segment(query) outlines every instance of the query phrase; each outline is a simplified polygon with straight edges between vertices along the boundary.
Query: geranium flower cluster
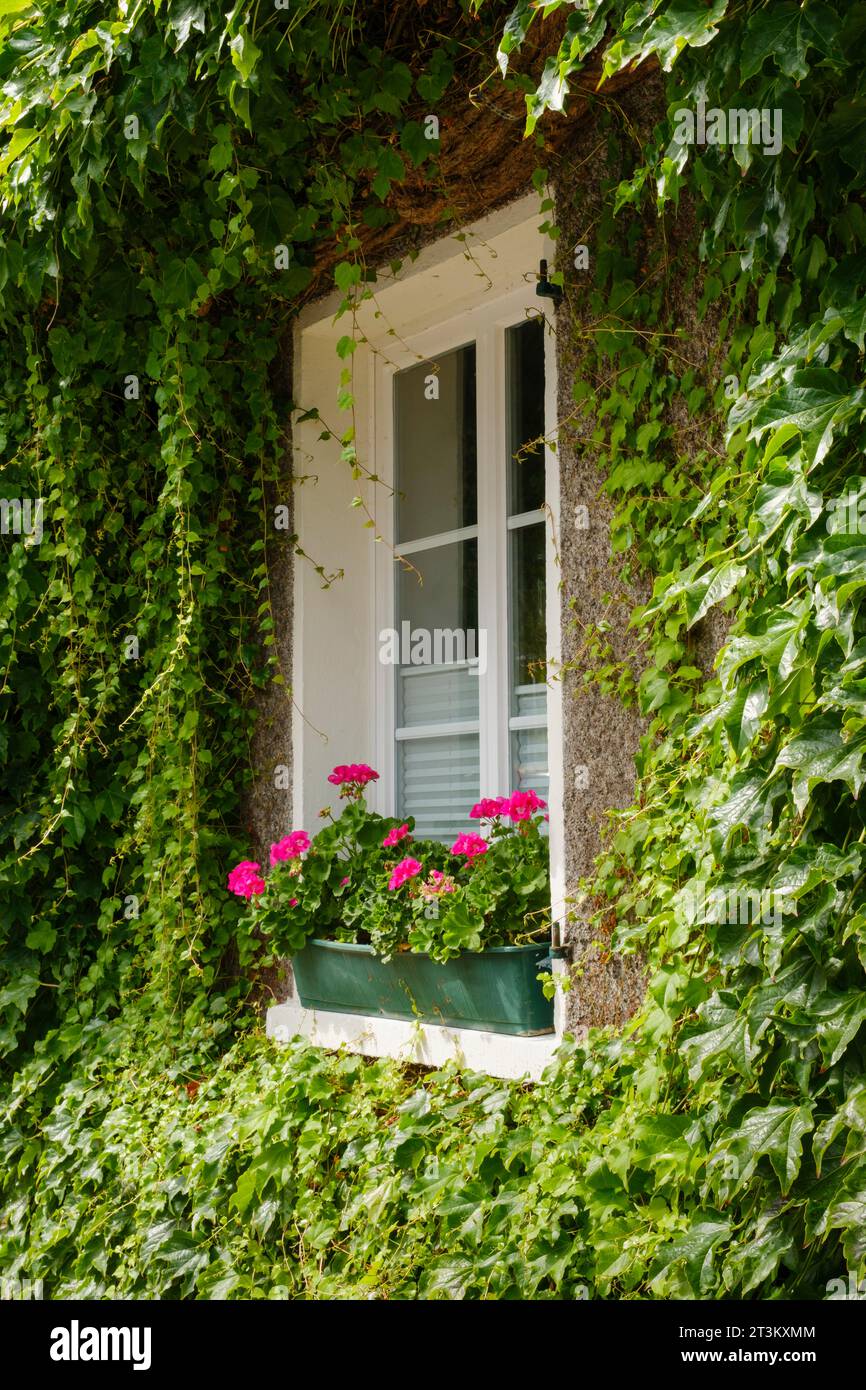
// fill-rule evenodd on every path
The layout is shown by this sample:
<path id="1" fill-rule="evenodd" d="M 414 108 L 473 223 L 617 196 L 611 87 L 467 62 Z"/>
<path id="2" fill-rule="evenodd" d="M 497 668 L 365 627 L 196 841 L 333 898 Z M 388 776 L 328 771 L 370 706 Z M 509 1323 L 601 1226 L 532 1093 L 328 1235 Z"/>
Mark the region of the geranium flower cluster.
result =
<path id="1" fill-rule="evenodd" d="M 273 868 L 277 863 L 297 859 L 310 848 L 310 839 L 306 831 L 295 831 L 270 846 L 270 864 Z"/>
<path id="2" fill-rule="evenodd" d="M 526 821 L 536 812 L 546 808 L 547 803 L 539 797 L 532 789 L 525 791 L 517 791 L 513 792 L 502 812 L 514 821 Z"/>
<path id="3" fill-rule="evenodd" d="M 473 806 L 469 813 L 470 819 L 496 819 L 507 817 L 516 822 L 528 820 L 534 812 L 547 808 L 547 803 L 531 789 L 526 791 L 515 790 L 509 797 L 483 798 Z"/>
<path id="4" fill-rule="evenodd" d="M 242 861 L 228 874 L 228 888 L 233 893 L 248 900 L 253 896 L 265 891 L 265 882 L 260 873 L 260 863 L 252 861 Z"/>
<path id="5" fill-rule="evenodd" d="M 227 884 L 229 891 L 248 900 L 255 895 L 263 894 L 266 886 L 259 863 L 254 861 L 241 861 L 228 875 Z M 310 839 L 306 831 L 295 831 L 270 846 L 270 864 L 272 868 L 279 862 L 298 859 L 310 848 Z M 297 899 L 292 899 L 291 906 L 297 905 Z"/>
<path id="6" fill-rule="evenodd" d="M 526 791 L 515 790 L 509 797 L 483 798 L 471 808 L 470 818 L 492 820 L 508 817 L 516 824 L 530 820 L 533 814 L 544 809 L 548 804 L 531 789 Z M 451 854 L 470 863 L 487 853 L 490 846 L 484 837 L 474 832 L 459 834 L 450 848 Z M 423 866 L 415 858 L 405 858 L 392 870 L 388 884 L 389 890 L 395 891 L 423 872 Z M 421 887 L 422 895 L 427 896 L 456 890 L 454 880 L 437 870 L 432 870 Z M 383 847 L 391 848 L 409 837 L 408 823 L 390 830 L 383 841 Z"/>
<path id="7" fill-rule="evenodd" d="M 469 814 L 471 819 L 497 821 L 507 817 L 515 823 L 528 822 L 535 813 L 544 809 L 547 803 L 531 790 L 515 791 L 508 797 L 483 798 L 473 806 Z M 327 779 L 341 788 L 340 796 L 361 797 L 365 786 L 379 778 L 379 774 L 367 764 L 337 765 Z M 228 887 L 231 892 L 248 900 L 264 892 L 266 885 L 258 862 L 242 861 L 228 874 Z M 300 858 L 311 849 L 310 837 L 304 830 L 291 833 L 270 846 L 270 868 L 287 861 L 299 861 L 289 872 L 298 875 L 301 871 Z M 490 846 L 483 836 L 474 832 L 459 834 L 449 850 L 454 857 L 464 859 L 468 864 L 486 854 Z M 425 872 L 422 865 L 416 858 L 405 857 L 391 869 L 387 887 L 392 892 Z M 426 898 L 456 891 L 455 879 L 439 870 L 433 868 L 419 887 Z M 403 843 L 411 843 L 412 837 L 407 822 L 389 829 L 382 842 L 383 848 L 393 848 Z M 345 888 L 350 880 L 344 876 L 339 887 Z M 292 907 L 297 905 L 298 899 L 290 899 Z"/>
<path id="8" fill-rule="evenodd" d="M 420 886 L 420 890 L 423 896 L 430 898 L 438 896 L 443 893 L 454 893 L 456 886 L 454 880 L 439 870 L 432 869 L 427 878 Z"/>
<path id="9" fill-rule="evenodd" d="M 328 777 L 328 782 L 340 788 L 340 796 L 353 797 L 360 796 L 364 787 L 369 783 L 379 779 L 379 774 L 368 765 L 364 764 L 337 765 Z"/>
<path id="10" fill-rule="evenodd" d="M 459 835 L 451 848 L 451 853 L 456 856 L 465 858 L 470 861 L 480 855 L 486 853 L 489 847 L 483 837 L 473 832 Z"/>
<path id="11" fill-rule="evenodd" d="M 388 889 L 393 892 L 410 879 L 422 872 L 422 866 L 420 862 L 408 856 L 395 866 L 391 874 L 388 884 Z"/>

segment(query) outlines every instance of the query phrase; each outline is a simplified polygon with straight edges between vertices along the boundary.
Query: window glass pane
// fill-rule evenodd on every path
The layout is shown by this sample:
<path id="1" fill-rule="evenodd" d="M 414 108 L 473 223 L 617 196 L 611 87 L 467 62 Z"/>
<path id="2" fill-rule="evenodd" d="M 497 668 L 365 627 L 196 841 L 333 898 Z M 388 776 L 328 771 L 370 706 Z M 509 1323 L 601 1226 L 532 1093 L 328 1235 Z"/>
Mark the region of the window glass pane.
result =
<path id="1" fill-rule="evenodd" d="M 476 400 L 475 345 L 471 344 L 396 374 L 394 381 L 395 403 L 395 441 L 396 535 L 398 543 L 424 538 L 475 524 L 477 519 L 476 500 Z"/>
<path id="2" fill-rule="evenodd" d="M 512 647 L 512 689 L 542 684 L 546 681 L 545 562 L 545 524 L 540 522 L 510 531 L 511 606 L 510 623 Z M 513 701 L 512 712 L 519 713 Z"/>
<path id="3" fill-rule="evenodd" d="M 544 448 L 541 441 L 544 434 L 544 326 L 542 320 L 528 320 L 507 330 L 506 342 L 508 420 L 508 514 L 516 515 L 542 507 L 544 502 L 545 480 Z"/>
<path id="4" fill-rule="evenodd" d="M 398 727 L 453 723 L 459 721 L 477 720 L 479 716 L 479 678 L 469 666 L 406 666 L 400 668 L 397 698 L 398 712 Z"/>
<path id="5" fill-rule="evenodd" d="M 451 842 L 458 833 L 478 827 L 468 819 L 468 811 L 480 796 L 479 739 L 478 734 L 461 734 L 427 738 L 399 740 L 397 746 L 397 798 L 399 816 L 413 815 L 416 819 L 415 835 Z"/>
<path id="6" fill-rule="evenodd" d="M 414 568 L 406 568 L 402 562 L 397 561 L 396 594 L 397 626 L 400 632 L 402 622 L 409 621 L 411 632 L 421 631 L 435 635 L 436 630 L 476 631 L 478 610 L 477 542 L 474 538 L 413 553 L 408 558 Z"/>
<path id="7" fill-rule="evenodd" d="M 549 796 L 548 740 L 546 727 L 513 730 L 511 735 L 512 785 L 521 790 L 534 790 L 543 800 L 548 801 Z"/>

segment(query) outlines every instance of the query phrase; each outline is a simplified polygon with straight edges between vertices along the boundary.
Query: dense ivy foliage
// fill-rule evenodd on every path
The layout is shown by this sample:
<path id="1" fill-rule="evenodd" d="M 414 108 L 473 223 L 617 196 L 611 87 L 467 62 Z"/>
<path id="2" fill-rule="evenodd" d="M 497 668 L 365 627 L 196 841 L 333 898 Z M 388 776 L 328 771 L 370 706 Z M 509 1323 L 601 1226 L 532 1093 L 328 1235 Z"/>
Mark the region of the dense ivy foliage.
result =
<path id="1" fill-rule="evenodd" d="M 335 0 L 252 14 L 244 5 L 120 3 L 113 19 L 85 0 L 73 4 L 0 5 L 0 77 L 4 92 L 2 288 L 4 497 L 43 500 L 43 537 L 7 535 L 2 626 L 5 784 L 2 800 L 3 1050 L 39 1033 L 71 1007 L 81 1020 L 110 1006 L 120 991 L 160 986 L 161 1014 L 227 1007 L 222 965 L 237 915 L 221 888 L 237 836 L 238 800 L 248 768 L 249 693 L 265 680 L 285 678 L 262 659 L 274 640 L 264 549 L 288 540 L 263 502 L 268 486 L 282 505 L 292 502 L 280 434 L 290 406 L 281 379 L 281 334 L 290 306 L 312 280 L 312 245 L 336 236 L 349 258 L 357 247 L 352 198 L 367 194 L 362 222 L 372 227 L 395 216 L 382 205 L 393 178 L 424 156 L 412 112 L 437 98 L 455 74 L 450 45 L 388 44 L 388 24 L 359 29 L 354 7 Z M 337 262 L 336 279 L 348 287 L 361 273 L 352 258 Z"/>
<path id="2" fill-rule="evenodd" d="M 350 296 L 364 284 L 357 225 L 390 218 L 389 189 L 428 154 L 419 136 L 422 114 L 471 74 L 479 48 L 506 68 L 538 10 L 484 3 L 475 19 L 455 5 L 425 44 L 409 10 L 404 27 L 336 0 L 301 0 L 289 8 L 147 3 L 34 5 L 0 2 L 3 401 L 3 496 L 44 499 L 44 539 L 6 536 L 2 626 L 5 780 L 2 802 L 3 1020 L 9 1101 L 3 1131 L 3 1267 L 60 1293 L 184 1296 L 825 1296 L 828 1279 L 866 1267 L 866 987 L 866 826 L 859 801 L 866 747 L 866 551 L 861 526 L 866 251 L 863 44 L 866 4 L 588 0 L 562 9 L 566 34 L 528 98 L 529 124 L 562 105 L 588 59 L 602 52 L 606 75 L 656 56 L 664 72 L 669 113 L 643 150 L 611 114 L 611 180 L 590 284 L 558 272 L 595 313 L 595 373 L 574 397 L 607 463 L 617 542 L 631 566 L 657 575 L 651 600 L 635 618 L 642 666 L 622 667 L 593 647 L 595 675 L 649 716 L 636 806 L 621 818 L 597 882 L 617 911 L 619 946 L 649 954 L 648 1004 L 624 1035 L 567 1047 L 543 1086 L 530 1090 L 452 1071 L 427 1077 L 296 1046 L 281 1054 L 228 1032 L 238 990 L 224 967 L 236 915 L 221 886 L 242 845 L 235 822 L 247 758 L 250 690 L 270 678 L 266 488 L 284 489 L 279 332 L 312 279 L 315 248 L 337 241 L 336 284 Z M 643 281 L 635 228 L 680 213 L 691 217 L 703 266 L 698 291 L 720 349 L 704 377 L 680 369 L 673 265 Z M 678 144 L 679 113 L 705 108 L 780 111 L 782 143 Z M 733 621 L 714 679 L 702 680 L 689 634 L 719 604 Z M 707 893 L 771 895 L 771 913 L 707 921 L 696 905 Z M 681 457 L 673 420 L 686 417 L 707 446 Z M 724 447 L 716 447 L 715 412 L 728 409 Z M 142 1046 L 158 1030 L 172 1047 Z"/>

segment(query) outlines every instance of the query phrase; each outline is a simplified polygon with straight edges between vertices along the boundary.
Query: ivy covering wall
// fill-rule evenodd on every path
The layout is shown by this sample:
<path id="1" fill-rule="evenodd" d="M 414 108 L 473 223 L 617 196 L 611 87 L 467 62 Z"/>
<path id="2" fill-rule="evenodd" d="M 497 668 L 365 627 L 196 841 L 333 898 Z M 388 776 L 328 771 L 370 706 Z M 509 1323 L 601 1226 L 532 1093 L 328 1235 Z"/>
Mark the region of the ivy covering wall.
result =
<path id="1" fill-rule="evenodd" d="M 278 1297 L 826 1297 L 829 1279 L 866 1271 L 866 1083 L 864 1075 L 866 645 L 862 470 L 866 147 L 865 4 L 586 0 L 582 5 L 427 4 L 361 12 L 343 0 L 272 5 L 0 2 L 3 399 L 2 785 L 0 819 L 3 1273 L 43 1281 L 47 1296 Z M 608 141 L 600 218 L 586 230 L 588 273 L 563 242 L 557 270 L 585 337 L 571 414 L 597 453 L 626 581 L 642 575 L 653 594 L 633 616 L 634 650 L 612 651 L 602 624 L 584 636 L 574 670 L 647 716 L 634 807 L 618 817 L 594 884 L 603 951 L 644 951 L 651 970 L 646 1005 L 625 1030 L 567 1045 L 544 1085 L 531 1090 L 452 1070 L 433 1075 L 262 1042 L 246 1001 L 250 948 L 238 954 L 224 872 L 245 845 L 239 819 L 256 689 L 285 679 L 274 662 L 268 557 L 278 544 L 266 498 L 290 487 L 282 437 L 290 410 L 279 346 L 302 299 L 329 275 L 351 304 L 369 289 L 364 239 L 396 221 L 395 192 L 421 168 L 441 177 L 422 120 L 471 86 L 507 82 L 526 93 L 530 141 L 556 123 L 569 99 L 592 100 Z M 666 110 L 647 142 L 602 80 L 641 62 L 662 69 Z M 759 896 L 764 920 L 703 921 L 694 903 L 711 893 Z M 681 351 L 684 295 L 711 324 L 715 353 L 697 370 Z M 725 612 L 731 629 L 710 680 L 695 657 L 694 634 L 709 613 Z M 752 141 L 730 140 L 730 111 L 768 113 Z M 700 270 L 668 254 L 670 226 L 688 230 Z M 346 314 L 343 414 L 351 420 L 352 316 Z M 511 69 L 542 22 L 546 62 Z M 347 468 L 362 472 L 349 424 L 338 424 Z M 710 111 L 725 115 L 725 140 L 706 140 Z"/>

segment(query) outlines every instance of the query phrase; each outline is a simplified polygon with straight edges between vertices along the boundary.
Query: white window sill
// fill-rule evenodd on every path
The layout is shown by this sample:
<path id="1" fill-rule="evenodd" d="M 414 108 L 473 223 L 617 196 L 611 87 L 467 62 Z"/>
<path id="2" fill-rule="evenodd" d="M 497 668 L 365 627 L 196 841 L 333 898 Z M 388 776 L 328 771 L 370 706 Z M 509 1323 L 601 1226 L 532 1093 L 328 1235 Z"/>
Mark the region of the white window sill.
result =
<path id="1" fill-rule="evenodd" d="M 268 1037 L 284 1044 L 297 1036 L 306 1038 L 316 1045 L 329 1050 L 344 1048 L 350 1052 L 372 1057 L 389 1057 L 405 1062 L 437 1067 L 449 1061 L 456 1061 L 469 1069 L 502 1078 L 538 1081 L 562 1040 L 557 1032 L 531 1037 L 522 1037 L 479 1030 L 452 1028 L 439 1025 L 363 1015 L 305 1009 L 296 998 L 272 1007 L 267 1011 L 266 1030 Z"/>

